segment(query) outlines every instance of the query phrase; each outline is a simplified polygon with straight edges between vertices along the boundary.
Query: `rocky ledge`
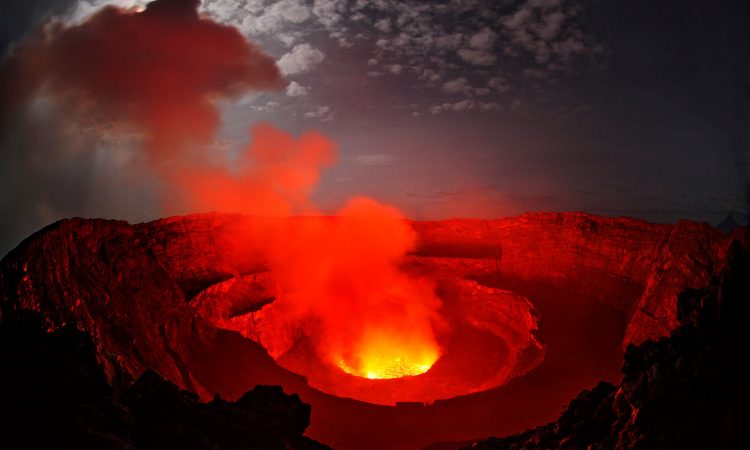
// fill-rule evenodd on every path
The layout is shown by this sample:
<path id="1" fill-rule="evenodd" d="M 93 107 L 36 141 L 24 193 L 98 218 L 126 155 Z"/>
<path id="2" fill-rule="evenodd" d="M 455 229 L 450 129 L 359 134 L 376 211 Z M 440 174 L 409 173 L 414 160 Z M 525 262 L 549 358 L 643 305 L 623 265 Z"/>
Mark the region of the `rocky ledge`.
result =
<path id="1" fill-rule="evenodd" d="M 678 309 L 679 326 L 667 337 L 628 347 L 625 356 L 622 382 L 618 385 L 603 383 L 578 395 L 564 410 L 555 422 L 506 438 L 491 438 L 466 446 L 463 450 L 573 449 L 737 449 L 746 447 L 745 427 L 750 390 L 745 379 L 744 357 L 748 340 L 748 329 L 745 323 L 750 315 L 750 255 L 737 244 L 732 249 L 727 267 L 703 289 L 687 289 L 679 296 Z"/>

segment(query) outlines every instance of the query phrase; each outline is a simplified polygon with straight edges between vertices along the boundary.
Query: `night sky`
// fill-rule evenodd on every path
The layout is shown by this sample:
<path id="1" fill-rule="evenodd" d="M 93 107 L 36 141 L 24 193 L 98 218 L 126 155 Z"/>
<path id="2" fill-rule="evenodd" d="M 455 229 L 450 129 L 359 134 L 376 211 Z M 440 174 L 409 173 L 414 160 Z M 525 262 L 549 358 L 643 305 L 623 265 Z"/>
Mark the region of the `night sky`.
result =
<path id="1" fill-rule="evenodd" d="M 717 224 L 732 211 L 740 221 L 747 215 L 748 157 L 750 153 L 750 5 L 747 1 L 539 0 L 409 2 L 380 0 L 269 1 L 237 0 L 203 0 L 200 14 L 234 28 L 274 59 L 287 84 L 278 89 L 259 89 L 220 102 L 221 127 L 210 143 L 210 152 L 226 162 L 248 143 L 248 126 L 265 121 L 295 135 L 313 128 L 338 144 L 338 163 L 325 170 L 313 197 L 321 212 L 332 213 L 353 195 L 367 195 L 396 206 L 409 218 L 500 217 L 531 211 L 575 210 L 614 216 L 626 215 L 663 223 L 691 219 Z M 139 130 L 105 118 L 79 123 L 66 105 L 38 96 L 17 112 L 2 98 L 5 123 L 0 126 L 0 254 L 32 232 L 57 219 L 73 216 L 100 217 L 142 221 L 193 210 L 159 202 L 160 184 L 143 160 Z M 80 24 L 106 4 L 141 10 L 147 2 L 83 0 L 4 0 L 0 5 L 0 50 L 7 59 L 48 20 L 66 28 Z"/>

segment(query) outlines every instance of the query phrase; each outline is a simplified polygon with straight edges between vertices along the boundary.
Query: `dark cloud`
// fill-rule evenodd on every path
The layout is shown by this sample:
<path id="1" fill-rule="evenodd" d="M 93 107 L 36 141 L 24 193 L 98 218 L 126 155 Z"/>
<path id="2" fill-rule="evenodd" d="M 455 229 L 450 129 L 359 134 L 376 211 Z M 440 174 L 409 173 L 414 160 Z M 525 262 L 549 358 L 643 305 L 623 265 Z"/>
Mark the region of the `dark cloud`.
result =
<path id="1" fill-rule="evenodd" d="M 18 41 L 30 31 L 45 23 L 51 16 L 67 14 L 75 5 L 78 0 L 5 0 L 0 3 L 0 60 L 6 56 L 11 44 Z"/>

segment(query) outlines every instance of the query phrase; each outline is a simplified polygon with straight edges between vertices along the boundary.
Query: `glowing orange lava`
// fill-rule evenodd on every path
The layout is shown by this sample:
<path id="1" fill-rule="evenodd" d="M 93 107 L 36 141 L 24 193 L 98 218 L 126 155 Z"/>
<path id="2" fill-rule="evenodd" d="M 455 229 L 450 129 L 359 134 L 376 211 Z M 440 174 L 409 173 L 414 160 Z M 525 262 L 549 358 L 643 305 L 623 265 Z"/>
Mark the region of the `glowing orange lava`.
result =
<path id="1" fill-rule="evenodd" d="M 339 357 L 337 364 L 344 372 L 357 376 L 372 379 L 388 379 L 419 375 L 428 371 L 440 356 L 440 349 L 432 336 L 418 335 L 402 330 L 400 334 L 384 333 L 370 333 L 360 344 L 356 350 L 356 354 L 347 360 Z"/>

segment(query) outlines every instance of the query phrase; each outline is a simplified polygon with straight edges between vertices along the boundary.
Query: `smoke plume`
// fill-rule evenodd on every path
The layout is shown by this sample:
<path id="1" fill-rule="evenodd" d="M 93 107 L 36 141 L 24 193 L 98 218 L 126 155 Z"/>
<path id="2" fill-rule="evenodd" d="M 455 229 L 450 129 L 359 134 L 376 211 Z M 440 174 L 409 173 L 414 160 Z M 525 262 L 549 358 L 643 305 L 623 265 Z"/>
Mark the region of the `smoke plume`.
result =
<path id="1" fill-rule="evenodd" d="M 304 218 L 286 221 L 269 242 L 269 262 L 279 282 L 280 299 L 264 309 L 258 319 L 277 324 L 286 322 L 286 326 L 268 328 L 261 340 L 275 357 L 281 356 L 294 345 L 300 329 L 304 329 L 307 336 L 320 337 L 313 343 L 322 358 L 352 374 L 372 378 L 390 378 L 421 373 L 430 368 L 440 354 L 434 330 L 442 324 L 436 311 L 441 304 L 435 294 L 435 286 L 429 280 L 412 277 L 401 270 L 405 255 L 416 246 L 416 235 L 397 210 L 364 197 L 355 197 L 333 218 Z"/>
<path id="2" fill-rule="evenodd" d="M 159 206 L 162 212 L 178 205 L 192 211 L 244 212 L 262 216 L 283 216 L 316 211 L 309 198 L 323 168 L 335 162 L 335 145 L 322 134 L 310 131 L 296 138 L 266 123 L 251 127 L 249 144 L 233 162 L 220 159 L 209 150 L 222 120 L 216 101 L 235 98 L 250 91 L 283 88 L 285 84 L 273 59 L 245 40 L 239 32 L 198 15 L 198 0 L 155 0 L 141 12 L 105 8 L 80 25 L 68 27 L 55 23 L 17 49 L 0 67 L 0 84 L 5 102 L 0 114 L 3 121 L 0 137 L 5 159 L 14 161 L 25 172 L 55 180 L 31 197 L 31 204 L 46 204 L 45 215 L 33 209 L 21 212 L 47 218 L 82 207 L 49 201 L 48 191 L 62 192 L 58 198 L 87 196 L 87 185 L 79 180 L 92 172 L 89 160 L 119 161 L 143 170 L 111 183 L 111 195 L 134 195 L 130 200 L 136 209 L 146 202 L 137 187 L 152 184 L 160 188 Z M 396 210 L 369 199 L 354 198 L 333 221 L 330 217 L 276 222 L 257 237 L 284 294 L 273 305 L 284 313 L 288 327 L 315 326 L 316 348 L 323 359 L 361 376 L 383 376 L 427 370 L 440 354 L 433 328 L 439 303 L 429 282 L 409 277 L 399 269 L 405 254 L 415 246 L 415 235 Z M 28 204 L 8 196 L 3 198 L 3 209 Z M 54 167 L 54 161 L 73 162 L 69 168 Z M 16 180 L 19 194 L 27 180 Z M 59 188 L 70 183 L 77 187 L 72 191 Z M 110 201 L 105 192 L 102 203 Z"/>
<path id="3" fill-rule="evenodd" d="M 206 146 L 214 137 L 221 119 L 215 102 L 255 90 L 283 88 L 284 84 L 273 59 L 245 40 L 237 30 L 198 16 L 196 0 L 157 0 L 141 12 L 106 7 L 78 26 L 68 27 L 54 21 L 15 47 L 0 67 L 0 156 L 3 162 L 0 171 L 7 187 L 0 197 L 0 205 L 8 218 L 0 222 L 3 252 L 31 231 L 59 218 L 74 215 L 101 215 L 139 218 L 156 217 L 166 211 L 186 210 L 192 203 L 179 189 L 178 174 L 210 163 L 212 156 Z"/>

